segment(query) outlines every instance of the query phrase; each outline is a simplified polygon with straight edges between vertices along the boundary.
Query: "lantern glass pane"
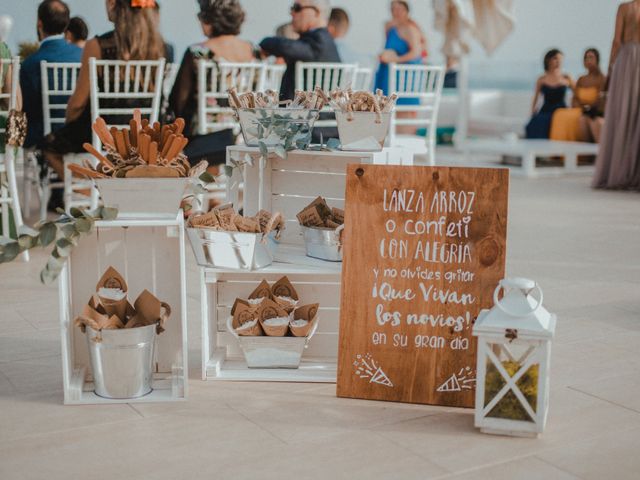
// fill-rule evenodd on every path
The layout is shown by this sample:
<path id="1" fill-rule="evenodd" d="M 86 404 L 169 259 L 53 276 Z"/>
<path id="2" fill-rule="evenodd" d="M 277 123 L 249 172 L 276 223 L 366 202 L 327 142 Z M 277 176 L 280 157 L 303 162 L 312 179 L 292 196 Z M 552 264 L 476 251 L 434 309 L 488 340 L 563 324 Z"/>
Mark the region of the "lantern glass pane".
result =
<path id="1" fill-rule="evenodd" d="M 506 373 L 507 379 L 489 357 L 486 361 L 485 392 L 484 406 L 486 407 L 503 388 L 507 384 L 507 380 L 518 374 L 532 352 L 527 355 L 527 350 L 519 355 L 515 355 L 513 346 L 509 345 L 493 344 L 492 349 Z M 489 417 L 535 422 L 510 387 L 500 398 L 487 415 Z M 538 375 L 539 366 L 536 362 L 530 366 L 519 378 L 515 383 L 515 387 L 519 390 L 531 409 L 535 414 L 537 407 Z"/>

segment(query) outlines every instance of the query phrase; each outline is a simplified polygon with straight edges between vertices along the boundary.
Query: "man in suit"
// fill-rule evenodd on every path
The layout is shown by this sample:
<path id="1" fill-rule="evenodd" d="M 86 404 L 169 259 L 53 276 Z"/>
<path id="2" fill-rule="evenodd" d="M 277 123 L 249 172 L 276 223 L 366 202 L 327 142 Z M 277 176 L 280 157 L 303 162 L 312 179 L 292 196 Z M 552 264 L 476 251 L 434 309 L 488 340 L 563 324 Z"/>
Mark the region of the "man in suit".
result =
<path id="1" fill-rule="evenodd" d="M 295 40 L 279 37 L 269 37 L 262 40 L 260 46 L 265 54 L 284 58 L 287 68 L 283 77 L 280 92 L 282 99 L 293 99 L 295 91 L 295 66 L 298 61 L 307 62 L 341 62 L 334 40 L 327 29 L 327 25 L 330 9 L 328 0 L 296 0 L 291 8 L 292 26 L 294 31 L 300 35 L 299 39 Z"/>
<path id="2" fill-rule="evenodd" d="M 20 83 L 23 95 L 23 109 L 27 116 L 28 130 L 25 144 L 27 148 L 36 146 L 44 137 L 41 73 L 41 61 L 69 63 L 81 61 L 82 49 L 75 45 L 67 42 L 64 37 L 64 33 L 70 21 L 70 12 L 68 6 L 62 0 L 45 0 L 39 5 L 38 12 L 37 28 L 40 46 L 37 52 L 30 56 L 23 62 L 20 72 Z M 61 99 L 59 103 L 66 103 L 66 99 Z M 60 111 L 60 116 L 64 116 L 64 111 Z"/>

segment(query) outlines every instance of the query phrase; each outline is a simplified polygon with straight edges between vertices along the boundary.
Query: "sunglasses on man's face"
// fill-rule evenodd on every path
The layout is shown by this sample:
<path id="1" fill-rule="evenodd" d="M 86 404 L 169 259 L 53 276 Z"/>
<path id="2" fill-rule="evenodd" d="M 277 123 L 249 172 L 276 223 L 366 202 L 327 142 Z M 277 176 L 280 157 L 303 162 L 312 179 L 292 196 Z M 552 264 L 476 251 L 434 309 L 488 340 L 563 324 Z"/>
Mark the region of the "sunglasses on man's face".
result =
<path id="1" fill-rule="evenodd" d="M 306 9 L 312 9 L 316 11 L 317 12 L 319 12 L 318 8 L 314 6 L 305 6 L 298 3 L 294 3 L 291 7 L 290 9 L 291 13 L 299 13 Z"/>

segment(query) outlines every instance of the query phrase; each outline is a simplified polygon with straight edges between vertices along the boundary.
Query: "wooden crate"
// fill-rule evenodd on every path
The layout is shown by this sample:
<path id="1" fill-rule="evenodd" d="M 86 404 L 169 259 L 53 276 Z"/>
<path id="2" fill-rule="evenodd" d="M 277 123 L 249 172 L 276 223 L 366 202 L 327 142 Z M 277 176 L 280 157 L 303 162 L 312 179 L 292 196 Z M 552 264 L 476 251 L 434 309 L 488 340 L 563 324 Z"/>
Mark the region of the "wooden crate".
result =
<path id="1" fill-rule="evenodd" d="M 311 382 L 336 382 L 339 313 L 341 264 L 309 259 L 298 246 L 298 252 L 288 251 L 285 255 L 290 263 L 275 262 L 267 268 L 252 272 L 201 268 L 202 344 L 202 369 L 203 379 Z M 302 303 L 320 303 L 318 329 L 303 354 L 302 364 L 299 369 L 248 369 L 237 340 L 227 329 L 226 323 L 235 298 L 246 298 L 263 278 L 272 284 L 286 274 L 297 291 Z M 300 263 L 294 262 L 299 257 Z"/>
<path id="2" fill-rule="evenodd" d="M 381 152 L 333 152 L 299 151 L 290 152 L 285 160 L 271 153 L 266 161 L 261 161 L 258 149 L 244 146 L 235 146 L 227 148 L 227 164 L 231 160 L 244 161 L 247 155 L 254 159 L 254 166 L 246 165 L 234 171 L 234 176 L 227 184 L 227 201 L 240 205 L 240 191 L 245 215 L 254 215 L 260 208 L 283 213 L 286 220 L 286 228 L 273 265 L 254 272 L 201 268 L 202 364 L 202 379 L 312 382 L 336 382 L 341 272 L 342 264 L 309 258 L 304 254 L 304 241 L 295 215 L 317 196 L 324 196 L 331 206 L 343 208 L 346 183 L 346 166 L 351 163 L 380 164 L 411 164 L 413 158 L 401 149 L 386 149 Z M 246 298 L 263 278 L 272 283 L 286 274 L 297 289 L 303 303 L 320 303 L 319 327 L 304 353 L 300 369 L 248 369 L 237 340 L 227 329 L 226 323 L 235 297 Z"/>
<path id="3" fill-rule="evenodd" d="M 227 165 L 231 159 L 242 162 L 248 154 L 254 159 L 254 167 L 245 165 L 241 172 L 234 169 L 234 178 L 228 182 L 227 199 L 235 205 L 242 203 L 245 215 L 253 215 L 262 208 L 274 212 L 281 212 L 285 217 L 287 227 L 283 235 L 282 243 L 302 245 L 304 244 L 296 214 L 318 196 L 324 197 L 331 207 L 344 208 L 344 201 L 346 184 L 345 167 L 351 163 L 378 164 L 398 164 L 407 165 L 412 163 L 412 158 L 403 149 L 397 148 L 384 149 L 380 152 L 341 152 L 295 151 L 289 152 L 285 160 L 271 153 L 266 161 L 262 161 L 258 148 L 234 146 L 227 149 Z M 239 197 L 241 183 L 243 186 L 241 203 Z"/>
<path id="4" fill-rule="evenodd" d="M 188 382 L 186 303 L 186 285 L 184 243 L 184 224 L 181 211 L 176 220 L 121 220 L 96 222 L 96 228 L 91 236 L 82 238 L 74 249 L 59 279 L 60 312 L 62 347 L 64 398 L 64 404 L 79 404 L 157 402 L 182 400 L 186 398 Z M 90 363 L 85 336 L 78 327 L 74 326 L 74 320 L 95 291 L 96 284 L 108 266 L 113 266 L 124 276 L 129 288 L 129 299 L 132 303 L 143 290 L 147 289 L 171 306 L 173 312 L 165 325 L 166 331 L 157 337 L 155 357 L 154 389 L 150 394 L 136 399 L 116 400 L 99 397 L 93 391 Z"/>

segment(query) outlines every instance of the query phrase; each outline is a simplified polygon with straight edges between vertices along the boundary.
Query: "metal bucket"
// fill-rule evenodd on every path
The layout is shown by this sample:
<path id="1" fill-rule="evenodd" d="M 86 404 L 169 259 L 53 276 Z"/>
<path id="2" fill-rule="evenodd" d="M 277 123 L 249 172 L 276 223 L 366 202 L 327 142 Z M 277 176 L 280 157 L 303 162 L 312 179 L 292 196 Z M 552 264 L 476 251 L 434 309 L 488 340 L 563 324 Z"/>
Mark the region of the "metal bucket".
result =
<path id="1" fill-rule="evenodd" d="M 230 316 L 227 321 L 227 329 L 238 341 L 246 361 L 248 368 L 284 368 L 295 369 L 299 368 L 304 350 L 308 346 L 309 342 L 314 335 L 318 327 L 319 318 L 316 316 L 313 327 L 307 337 L 292 337 L 288 336 L 280 337 L 258 336 L 241 336 L 236 333 L 232 325 L 233 320 Z"/>
<path id="2" fill-rule="evenodd" d="M 381 113 L 381 123 L 376 123 L 377 115 L 373 112 L 358 112 L 346 113 L 339 111 L 335 112 L 341 146 L 341 149 L 345 151 L 382 151 L 390 126 L 391 113 Z"/>
<path id="3" fill-rule="evenodd" d="M 340 236 L 342 228 L 335 229 L 325 228 L 307 227 L 301 226 L 302 232 L 304 237 L 306 252 L 307 256 L 323 260 L 337 262 L 341 262 L 343 257 Z"/>
<path id="4" fill-rule="evenodd" d="M 192 228 L 187 228 L 187 233 L 198 264 L 203 267 L 248 270 L 254 270 L 263 268 L 272 264 L 275 252 L 278 246 L 275 230 L 263 238 L 263 234 L 259 233 L 231 232 L 221 231 L 205 228 Z"/>
<path id="5" fill-rule="evenodd" d="M 89 327 L 85 329 L 90 358 L 95 392 L 98 396 L 114 399 L 124 399 L 140 397 L 146 395 L 152 391 L 154 353 L 156 334 L 156 323 L 143 327 L 97 331 Z"/>
<path id="6" fill-rule="evenodd" d="M 154 219 L 158 218 L 175 219 L 179 211 L 181 202 L 190 179 L 186 178 L 110 178 L 106 179 L 97 179 L 96 183 L 105 206 L 118 208 L 118 219 L 134 218 L 139 219 Z"/>
<path id="7" fill-rule="evenodd" d="M 237 114 L 246 146 L 258 146 L 261 141 L 269 147 L 284 144 L 284 137 L 288 134 L 293 134 L 291 141 L 292 145 L 296 145 L 298 141 L 303 141 L 308 144 L 311 139 L 311 134 L 315 122 L 319 115 L 319 111 L 300 108 L 257 108 L 253 109 L 238 109 Z"/>

